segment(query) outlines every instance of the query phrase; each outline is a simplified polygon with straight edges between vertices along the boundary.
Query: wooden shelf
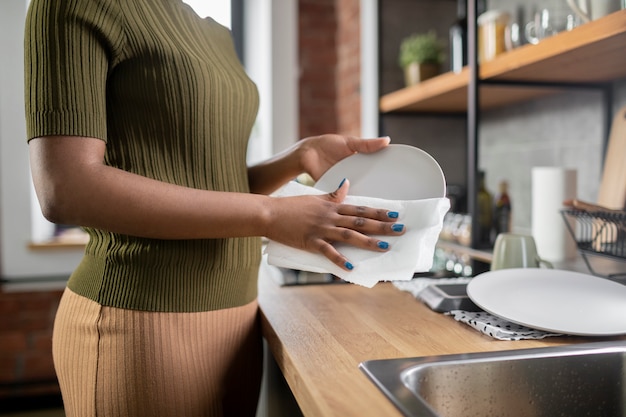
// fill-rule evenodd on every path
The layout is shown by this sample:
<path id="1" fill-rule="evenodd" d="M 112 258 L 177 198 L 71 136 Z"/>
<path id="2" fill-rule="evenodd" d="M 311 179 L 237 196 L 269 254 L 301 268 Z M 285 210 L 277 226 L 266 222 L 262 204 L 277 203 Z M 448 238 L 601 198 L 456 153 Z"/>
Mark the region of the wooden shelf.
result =
<path id="1" fill-rule="evenodd" d="M 446 250 L 459 254 L 466 254 L 471 258 L 487 263 L 491 263 L 493 258 L 492 250 L 487 250 L 475 249 L 452 242 L 443 240 L 439 240 L 437 243 L 437 247 Z"/>
<path id="2" fill-rule="evenodd" d="M 75 250 L 77 249 L 84 250 L 86 246 L 86 243 L 77 241 L 75 242 L 67 242 L 51 241 L 49 242 L 32 242 L 28 244 L 28 248 L 31 250 Z"/>
<path id="3" fill-rule="evenodd" d="M 624 50 L 626 43 L 626 9 L 543 40 L 537 45 L 525 45 L 480 65 L 480 79 L 488 82 L 507 81 L 539 83 L 552 83 L 599 84 L 626 77 L 626 54 Z M 431 112 L 438 113 L 463 112 L 467 110 L 467 94 L 469 79 L 469 68 L 465 67 L 460 73 L 445 73 L 416 85 L 398 90 L 383 96 L 380 100 L 380 110 L 384 113 L 405 111 L 412 112 Z M 483 110 L 524 101 L 562 91 L 559 87 L 552 88 L 523 85 L 481 84 L 480 105 Z"/>

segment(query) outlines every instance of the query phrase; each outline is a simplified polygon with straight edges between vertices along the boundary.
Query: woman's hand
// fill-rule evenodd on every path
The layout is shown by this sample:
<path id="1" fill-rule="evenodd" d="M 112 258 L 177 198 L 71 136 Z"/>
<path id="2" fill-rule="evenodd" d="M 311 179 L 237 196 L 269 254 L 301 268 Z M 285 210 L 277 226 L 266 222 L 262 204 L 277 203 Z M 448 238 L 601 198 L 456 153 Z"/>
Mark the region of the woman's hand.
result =
<path id="1" fill-rule="evenodd" d="M 350 270 L 355 266 L 332 246 L 332 242 L 342 242 L 361 248 L 381 252 L 387 251 L 390 247 L 386 241 L 373 238 L 369 235 L 402 235 L 405 231 L 405 227 L 395 222 L 399 214 L 381 209 L 342 204 L 348 192 L 349 184 L 345 179 L 335 192 L 318 196 L 307 196 L 272 198 L 271 219 L 266 236 L 271 239 L 289 246 L 321 254 L 344 270 Z"/>
<path id="2" fill-rule="evenodd" d="M 381 150 L 389 144 L 390 140 L 388 137 L 369 139 L 364 139 L 348 136 L 333 134 L 327 134 L 318 136 L 305 138 L 298 142 L 300 161 L 303 171 L 307 173 L 316 181 L 329 169 L 338 162 L 347 157 L 356 153 L 372 153 Z"/>
<path id="3" fill-rule="evenodd" d="M 327 134 L 306 138 L 299 141 L 289 148 L 267 160 L 250 167 L 248 171 L 248 175 L 251 192 L 257 194 L 270 194 L 289 181 L 303 173 L 307 173 L 316 181 L 331 167 L 341 160 L 358 152 L 367 153 L 375 152 L 387 146 L 390 141 L 388 137 L 371 139 L 361 139 L 353 137 L 334 134 Z"/>

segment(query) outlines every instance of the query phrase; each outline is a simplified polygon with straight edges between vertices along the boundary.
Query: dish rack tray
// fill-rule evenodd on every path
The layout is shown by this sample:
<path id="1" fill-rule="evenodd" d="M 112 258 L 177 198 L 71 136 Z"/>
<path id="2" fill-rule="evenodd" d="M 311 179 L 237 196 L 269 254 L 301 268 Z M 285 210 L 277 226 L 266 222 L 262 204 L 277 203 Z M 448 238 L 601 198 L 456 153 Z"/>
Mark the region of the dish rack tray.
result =
<path id="1" fill-rule="evenodd" d="M 596 255 L 626 262 L 626 213 L 596 210 L 590 211 L 574 208 L 560 210 L 569 232 L 576 243 L 578 250 L 590 271 L 595 275 L 600 275 L 595 272 L 590 263 L 587 255 Z M 619 276 L 626 276 L 626 273 L 611 274 L 610 277 Z"/>

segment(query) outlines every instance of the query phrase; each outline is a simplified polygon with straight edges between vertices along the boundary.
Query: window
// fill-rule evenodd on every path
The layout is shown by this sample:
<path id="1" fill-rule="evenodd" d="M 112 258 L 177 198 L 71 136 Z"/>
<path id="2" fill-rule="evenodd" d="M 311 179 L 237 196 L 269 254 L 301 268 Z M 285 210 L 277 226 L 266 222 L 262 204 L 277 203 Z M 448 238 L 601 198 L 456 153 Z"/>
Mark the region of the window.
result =
<path id="1" fill-rule="evenodd" d="M 231 0 L 182 0 L 193 8 L 196 13 L 203 18 L 209 16 L 221 24 L 229 28 L 232 28 L 231 19 Z"/>

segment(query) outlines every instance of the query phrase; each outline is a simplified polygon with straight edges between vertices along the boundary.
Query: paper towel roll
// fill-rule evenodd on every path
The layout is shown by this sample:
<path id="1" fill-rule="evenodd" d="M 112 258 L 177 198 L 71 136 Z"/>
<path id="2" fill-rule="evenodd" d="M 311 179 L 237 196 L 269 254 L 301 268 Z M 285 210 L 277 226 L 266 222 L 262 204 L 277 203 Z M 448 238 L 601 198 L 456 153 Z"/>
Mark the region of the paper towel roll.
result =
<path id="1" fill-rule="evenodd" d="M 576 257 L 576 243 L 568 231 L 565 223 L 560 213 L 564 200 L 577 198 L 577 170 L 555 167 L 532 167 L 532 234 L 536 242 L 538 252 L 541 257 L 549 261 L 556 262 Z"/>

